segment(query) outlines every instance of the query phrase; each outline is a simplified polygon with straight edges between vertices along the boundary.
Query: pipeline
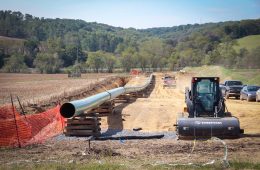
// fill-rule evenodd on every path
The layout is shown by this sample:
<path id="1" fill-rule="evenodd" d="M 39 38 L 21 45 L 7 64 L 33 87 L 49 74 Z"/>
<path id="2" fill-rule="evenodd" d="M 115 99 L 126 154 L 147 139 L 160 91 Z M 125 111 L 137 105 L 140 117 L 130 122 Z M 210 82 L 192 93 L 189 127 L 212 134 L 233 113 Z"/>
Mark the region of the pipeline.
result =
<path id="1" fill-rule="evenodd" d="M 103 92 L 86 98 L 65 103 L 61 106 L 60 111 L 61 115 L 65 118 L 69 118 L 82 114 L 84 111 L 93 109 L 97 107 L 105 102 L 109 100 L 111 100 L 123 94 L 141 91 L 148 87 L 148 86 L 151 82 L 153 78 L 153 77 L 152 73 L 144 85 L 138 86 L 134 86 L 120 87 Z"/>

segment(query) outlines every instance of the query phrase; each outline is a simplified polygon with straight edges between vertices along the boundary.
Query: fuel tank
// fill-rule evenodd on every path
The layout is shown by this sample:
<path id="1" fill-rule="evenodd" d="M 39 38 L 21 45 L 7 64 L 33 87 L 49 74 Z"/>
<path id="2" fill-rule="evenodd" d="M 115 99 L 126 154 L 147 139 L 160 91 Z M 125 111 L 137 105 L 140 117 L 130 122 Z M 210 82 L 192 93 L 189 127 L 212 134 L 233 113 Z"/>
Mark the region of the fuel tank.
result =
<path id="1" fill-rule="evenodd" d="M 206 117 L 200 118 L 202 117 L 192 118 L 186 118 L 182 117 L 177 120 L 176 128 L 179 138 L 183 138 L 187 137 L 196 138 L 214 137 L 225 138 L 237 138 L 241 135 L 240 134 L 244 132 L 243 129 L 240 129 L 240 125 L 239 120 L 235 117 L 226 117 L 220 118 Z"/>

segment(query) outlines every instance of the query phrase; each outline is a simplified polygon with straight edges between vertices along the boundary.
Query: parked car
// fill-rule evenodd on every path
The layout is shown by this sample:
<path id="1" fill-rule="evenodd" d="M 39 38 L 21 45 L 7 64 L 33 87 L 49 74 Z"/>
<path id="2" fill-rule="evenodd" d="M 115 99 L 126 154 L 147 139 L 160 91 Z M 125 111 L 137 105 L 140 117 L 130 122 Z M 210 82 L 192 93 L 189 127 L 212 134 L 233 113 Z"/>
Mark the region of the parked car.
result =
<path id="1" fill-rule="evenodd" d="M 234 97 L 238 99 L 240 95 L 240 92 L 244 86 L 243 85 L 241 81 L 233 80 L 228 80 L 230 81 L 225 81 L 224 84 L 223 84 L 220 86 L 223 97 L 224 96 L 228 99 L 230 97 Z"/>
<path id="2" fill-rule="evenodd" d="M 256 102 L 259 102 L 260 100 L 260 88 L 259 88 L 256 93 Z"/>
<path id="3" fill-rule="evenodd" d="M 224 84 L 219 84 L 220 91 L 223 97 L 225 97 L 225 94 L 223 93 L 225 86 L 224 88 Z"/>
<path id="4" fill-rule="evenodd" d="M 260 86 L 255 86 L 247 85 L 249 86 L 245 86 L 241 91 L 240 96 L 240 100 L 244 100 L 244 99 L 248 101 L 255 101 L 256 99 L 256 93 L 260 88 Z"/>
<path id="5" fill-rule="evenodd" d="M 168 87 L 176 87 L 176 82 L 175 77 L 168 76 L 170 77 L 165 77 L 163 83 L 163 88 Z"/>

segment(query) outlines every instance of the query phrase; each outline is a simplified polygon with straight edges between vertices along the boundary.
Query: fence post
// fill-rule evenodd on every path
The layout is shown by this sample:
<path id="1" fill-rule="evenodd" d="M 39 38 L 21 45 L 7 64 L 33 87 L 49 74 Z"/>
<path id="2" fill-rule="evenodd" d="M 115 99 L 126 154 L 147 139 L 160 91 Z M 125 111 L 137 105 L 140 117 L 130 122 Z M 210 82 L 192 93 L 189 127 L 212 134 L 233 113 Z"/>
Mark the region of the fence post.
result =
<path id="1" fill-rule="evenodd" d="M 14 118 L 14 120 L 16 128 L 16 133 L 17 131 L 16 136 L 17 134 L 18 147 L 21 148 L 21 145 L 19 137 L 18 127 L 16 119 L 15 111 L 14 106 L 12 95 L 10 94 L 11 99 L 12 107 Z"/>

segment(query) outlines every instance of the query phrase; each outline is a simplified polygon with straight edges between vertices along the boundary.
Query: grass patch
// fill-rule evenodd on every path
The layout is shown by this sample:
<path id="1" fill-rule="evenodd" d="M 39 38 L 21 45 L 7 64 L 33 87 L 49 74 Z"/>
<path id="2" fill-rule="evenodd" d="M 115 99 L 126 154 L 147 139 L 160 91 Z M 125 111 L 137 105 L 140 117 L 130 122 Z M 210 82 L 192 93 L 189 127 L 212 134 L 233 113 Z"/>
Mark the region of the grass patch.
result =
<path id="1" fill-rule="evenodd" d="M 20 169 L 29 170 L 35 170 L 33 169 L 42 170 L 122 170 L 127 169 L 125 166 L 117 164 L 107 163 L 102 164 L 96 163 L 81 163 L 83 164 L 75 163 L 64 163 L 66 164 L 58 163 L 38 163 L 40 164 L 34 163 L 28 163 L 26 164 L 20 164 L 6 165 L 2 165 L 0 166 L 0 170 L 4 170 L 8 169 L 15 170 L 22 170 Z"/>
<path id="2" fill-rule="evenodd" d="M 220 77 L 222 83 L 225 80 L 241 80 L 244 84 L 255 85 L 260 85 L 260 76 L 259 74 L 260 70 L 258 69 L 228 69 L 221 66 L 203 66 L 199 67 L 187 67 L 184 69 L 188 72 L 194 73 L 197 76 L 205 76 L 203 77 L 210 76 L 216 76 Z"/>
<path id="3" fill-rule="evenodd" d="M 223 70 L 225 75 L 230 75 L 231 78 L 235 80 L 241 80 L 244 84 L 253 85 L 260 85 L 260 77 L 259 72 L 260 70 L 258 69 L 225 69 Z"/>
<path id="4" fill-rule="evenodd" d="M 249 35 L 251 36 L 242 37 L 244 38 L 237 39 L 237 45 L 234 46 L 234 49 L 237 51 L 235 52 L 240 52 L 238 51 L 242 48 L 245 48 L 250 51 L 260 45 L 260 35 Z"/>
<path id="5" fill-rule="evenodd" d="M 212 170 L 212 169 L 216 170 L 220 170 L 227 169 L 222 164 L 218 163 L 216 164 L 203 166 L 197 165 L 181 165 L 173 166 L 170 164 L 165 164 L 153 166 L 152 165 L 148 165 L 144 166 L 145 169 L 154 170 L 163 170 L 167 169 L 184 170 L 198 170 L 196 169 L 203 170 Z M 230 162 L 230 166 L 228 169 L 234 170 L 251 169 L 260 169 L 260 163 L 242 162 L 232 161 Z"/>
<path id="6" fill-rule="evenodd" d="M 230 162 L 230 165 L 232 169 L 257 169 L 259 170 L 260 168 L 260 163 L 243 162 L 233 161 L 235 162 Z"/>

